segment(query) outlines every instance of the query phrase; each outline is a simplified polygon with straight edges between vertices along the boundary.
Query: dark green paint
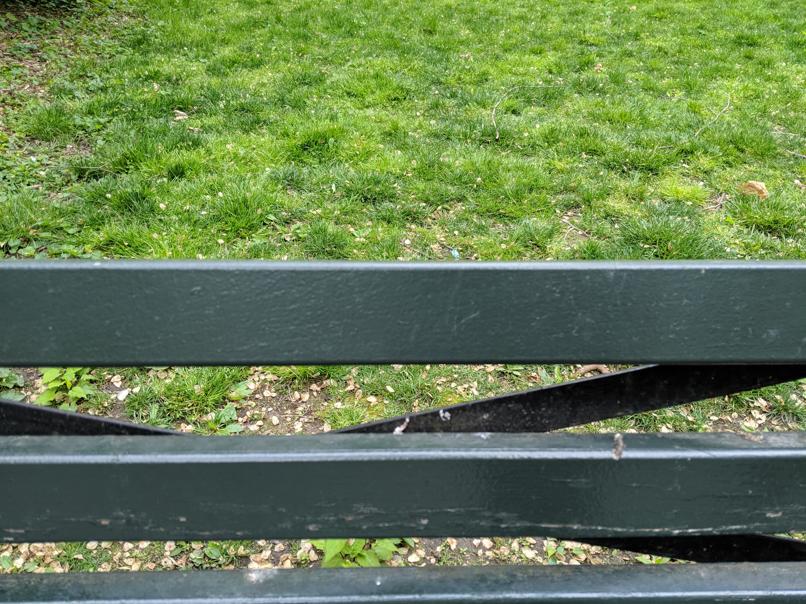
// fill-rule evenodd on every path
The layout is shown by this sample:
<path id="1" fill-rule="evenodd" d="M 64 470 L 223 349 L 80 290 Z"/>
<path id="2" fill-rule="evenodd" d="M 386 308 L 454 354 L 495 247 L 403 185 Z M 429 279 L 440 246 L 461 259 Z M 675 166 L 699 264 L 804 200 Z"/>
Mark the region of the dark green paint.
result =
<path id="1" fill-rule="evenodd" d="M 806 434 L 540 435 L 424 434 L 215 439 L 187 437 L 3 437 L 0 442 L 0 540 L 8 542 L 69 540 L 524 535 L 618 538 L 806 531 Z M 444 362 L 542 362 L 793 363 L 806 361 L 806 263 L 352 264 L 348 263 L 0 262 L 0 365 L 105 365 Z M 401 569 L 323 571 L 61 575 L 0 577 L 0 604 L 78 602 L 285 604 L 291 602 L 393 603 L 522 602 L 701 604 L 715 602 L 793 603 L 806 601 L 806 564 L 787 563 L 645 567 Z"/>
<path id="2" fill-rule="evenodd" d="M 607 602 L 638 604 L 700 604 L 752 602 L 756 604 L 802 604 L 806 599 L 806 563 L 785 563 L 773 565 L 752 564 L 668 565 L 653 567 L 606 566 L 552 567 L 487 567 L 465 568 L 274 570 L 186 572 L 11 575 L 0 579 L 0 603 L 54 604 L 91 601 L 95 604 L 298 604 L 354 604 L 370 602 L 381 604 L 454 604 L 460 602 L 472 604 L 532 603 L 539 604 L 600 604 Z"/>
<path id="3" fill-rule="evenodd" d="M 0 484 L 9 485 L 0 501 L 0 539 L 7 541 L 269 538 L 396 536 L 560 535 L 564 537 L 667 535 L 727 533 L 775 533 L 806 530 L 806 433 L 743 436 L 726 434 L 624 434 L 622 447 L 614 435 L 507 435 L 491 434 L 327 435 L 316 437 L 199 438 L 186 436 L 6 437 L 0 440 Z"/>
<path id="4" fill-rule="evenodd" d="M 418 264 L 229 262 L 0 262 L 0 316 L 4 321 L 0 346 L 0 365 L 141 365 L 378 363 L 403 362 L 662 362 L 667 363 L 806 362 L 806 262 L 544 263 L 466 263 Z"/>

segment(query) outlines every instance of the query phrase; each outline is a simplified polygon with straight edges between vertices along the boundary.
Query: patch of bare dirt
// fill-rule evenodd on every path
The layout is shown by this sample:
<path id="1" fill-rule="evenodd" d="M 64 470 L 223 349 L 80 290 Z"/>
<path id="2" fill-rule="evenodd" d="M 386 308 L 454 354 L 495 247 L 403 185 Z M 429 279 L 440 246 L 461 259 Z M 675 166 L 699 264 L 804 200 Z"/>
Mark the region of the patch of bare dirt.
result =
<path id="1" fill-rule="evenodd" d="M 331 431 L 330 427 L 321 418 L 322 413 L 332 402 L 328 396 L 329 380 L 313 381 L 309 383 L 292 386 L 281 384 L 278 377 L 259 368 L 253 368 L 251 377 L 248 383 L 252 394 L 239 404 L 239 422 L 245 426 L 244 434 L 282 435 L 293 434 L 313 434 Z"/>

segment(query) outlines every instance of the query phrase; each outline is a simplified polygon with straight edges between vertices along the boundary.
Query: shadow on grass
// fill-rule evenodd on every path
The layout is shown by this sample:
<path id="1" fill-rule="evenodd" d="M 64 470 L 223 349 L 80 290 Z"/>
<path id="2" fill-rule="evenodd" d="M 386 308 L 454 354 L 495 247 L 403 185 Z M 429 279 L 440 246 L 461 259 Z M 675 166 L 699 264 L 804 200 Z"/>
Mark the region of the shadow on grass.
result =
<path id="1" fill-rule="evenodd" d="M 15 24 L 25 22 L 32 17 L 37 18 L 53 18 L 67 15 L 85 8 L 88 4 L 88 0 L 3 0 L 0 4 L 0 29 L 6 29 L 11 30 L 15 29 Z"/>

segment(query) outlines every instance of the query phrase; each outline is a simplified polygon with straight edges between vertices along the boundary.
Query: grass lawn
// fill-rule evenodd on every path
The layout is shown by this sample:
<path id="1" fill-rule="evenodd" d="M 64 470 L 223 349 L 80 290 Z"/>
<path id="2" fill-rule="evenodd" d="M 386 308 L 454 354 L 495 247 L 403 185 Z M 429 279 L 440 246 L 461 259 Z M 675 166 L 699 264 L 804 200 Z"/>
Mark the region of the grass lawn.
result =
<path id="1" fill-rule="evenodd" d="M 78 0 L 62 5 L 11 2 L 0 7 L 0 257 L 219 258 L 408 260 L 806 258 L 806 16 L 800 1 L 610 0 L 387 1 L 233 0 Z M 577 367 L 480 366 L 476 367 L 152 368 L 88 373 L 96 392 L 75 402 L 84 410 L 208 433 L 305 433 L 573 377 Z M 805 383 L 601 424 L 595 430 L 806 429 Z M 43 388 L 38 371 L 24 371 L 22 392 L 32 398 Z M 762 180 L 770 195 L 757 195 L 744 184 Z M 0 375 L 0 386 L 19 389 L 18 378 Z"/>
<path id="2" fill-rule="evenodd" d="M 806 195 L 795 181 L 806 182 L 806 113 L 806 23 L 800 2 L 625 1 L 495 1 L 414 3 L 405 1 L 130 0 L 120 5 L 132 18 L 110 17 L 92 32 L 108 39 L 88 42 L 50 82 L 42 100 L 24 96 L 6 117 L 1 183 L 0 241 L 21 240 L 22 251 L 6 243 L 5 254 L 79 255 L 96 253 L 108 257 L 429 259 L 632 258 L 806 258 Z M 24 52 L 29 31 L 12 21 L 3 27 L 16 33 L 4 52 Z M 764 181 L 772 195 L 764 200 L 739 193 L 742 182 Z"/>

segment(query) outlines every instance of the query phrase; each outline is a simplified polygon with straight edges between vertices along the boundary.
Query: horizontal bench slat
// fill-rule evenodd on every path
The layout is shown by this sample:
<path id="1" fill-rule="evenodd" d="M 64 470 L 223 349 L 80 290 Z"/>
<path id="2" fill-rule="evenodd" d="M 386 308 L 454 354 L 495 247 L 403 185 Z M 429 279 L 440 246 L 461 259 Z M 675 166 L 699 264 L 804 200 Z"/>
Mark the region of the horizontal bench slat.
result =
<path id="1" fill-rule="evenodd" d="M 710 262 L 672 263 L 453 263 L 431 264 L 217 262 L 105 262 L 49 261 L 0 263 L 0 314 L 4 324 L 0 340 L 0 365 L 192 365 L 450 362 L 735 362 L 792 363 L 806 361 L 806 262 L 751 263 Z"/>
<path id="2" fill-rule="evenodd" d="M 8 485 L 0 499 L 0 540 L 11 541 L 344 537 L 375 536 L 407 536 L 552 535 L 568 537 L 676 535 L 726 533 L 776 533 L 806 530 L 806 432 L 744 436 L 725 434 L 628 434 L 623 436 L 555 434 L 539 435 L 496 434 L 324 435 L 317 437 L 204 438 L 188 436 L 6 437 L 0 440 L 0 484 Z"/>
<path id="3" fill-rule="evenodd" d="M 444 604 L 462 602 L 477 604 L 524 603 L 543 603 L 594 604 L 606 602 L 629 602 L 633 604 L 708 604 L 752 601 L 756 604 L 802 603 L 806 597 L 806 563 L 776 564 L 708 564 L 647 567 L 612 566 L 435 568 L 407 569 L 270 570 L 193 572 L 33 574 L 0 577 L 0 604 L 52 604 L 58 602 L 92 602 L 96 604 L 142 603 L 157 604 L 270 604 L 309 603 Z"/>

